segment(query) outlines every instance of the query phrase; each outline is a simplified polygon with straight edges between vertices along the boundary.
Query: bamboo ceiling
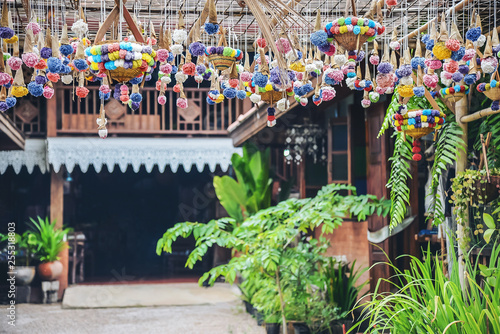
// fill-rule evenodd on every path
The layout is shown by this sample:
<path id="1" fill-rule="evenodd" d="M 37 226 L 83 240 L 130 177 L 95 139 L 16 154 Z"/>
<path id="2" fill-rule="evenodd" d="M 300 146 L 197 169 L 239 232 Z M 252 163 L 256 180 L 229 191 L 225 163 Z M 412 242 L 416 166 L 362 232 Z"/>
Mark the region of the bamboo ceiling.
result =
<path id="1" fill-rule="evenodd" d="M 147 26 L 151 21 L 158 32 L 162 23 L 167 27 L 175 28 L 178 18 L 178 9 L 182 10 L 187 29 L 191 27 L 200 15 L 206 0 L 129 0 L 126 5 L 130 12 L 134 14 L 142 25 Z M 60 32 L 63 22 L 67 23 L 69 27 L 78 17 L 78 12 L 73 7 L 77 7 L 78 1 L 72 0 L 68 1 L 58 0 L 12 0 L 7 2 L 12 12 L 15 28 L 19 32 L 23 31 L 28 21 L 25 8 L 29 9 L 38 19 L 40 24 L 45 27 L 50 25 L 52 29 Z M 383 7 L 384 23 L 386 27 L 385 38 L 390 39 L 394 25 L 400 25 L 398 37 L 402 37 L 438 14 L 461 2 L 446 0 L 399 0 L 398 5 L 390 9 Z M 228 31 L 228 41 L 232 46 L 252 50 L 252 44 L 260 34 L 259 28 L 248 7 L 240 7 L 241 0 L 216 0 L 216 5 L 219 23 Z M 344 14 L 345 1 L 335 0 L 282 0 L 297 11 L 305 19 L 312 23 L 309 27 L 297 23 L 289 28 L 296 31 L 300 38 L 306 42 L 314 24 L 316 12 L 320 9 L 323 25 Z M 495 13 L 495 0 L 487 1 L 477 1 L 472 1 L 463 10 L 452 15 L 463 33 L 467 29 L 473 9 L 481 15 L 484 33 L 489 31 L 494 27 Z M 80 3 L 89 26 L 89 37 L 92 39 L 106 14 L 110 12 L 114 5 L 114 0 L 81 0 Z M 364 15 L 370 8 L 371 2 L 367 0 L 355 0 L 358 16 Z M 210 44 L 209 36 L 202 34 L 204 42 Z M 500 15 L 496 15 L 498 26 L 500 26 Z M 212 44 L 216 43 L 216 37 L 212 37 Z"/>

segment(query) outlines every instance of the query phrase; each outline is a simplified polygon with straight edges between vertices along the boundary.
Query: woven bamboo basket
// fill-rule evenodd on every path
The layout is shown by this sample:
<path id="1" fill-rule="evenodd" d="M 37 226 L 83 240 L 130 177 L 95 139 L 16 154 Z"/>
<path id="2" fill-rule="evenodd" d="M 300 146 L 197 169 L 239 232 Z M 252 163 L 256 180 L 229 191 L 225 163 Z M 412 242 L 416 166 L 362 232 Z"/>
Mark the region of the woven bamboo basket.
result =
<path id="1" fill-rule="evenodd" d="M 490 89 L 483 92 L 488 98 L 494 101 L 499 100 L 500 100 L 500 87 L 493 87 L 495 88 L 490 88 Z"/>
<path id="2" fill-rule="evenodd" d="M 282 92 L 276 91 L 272 90 L 274 91 L 267 91 L 260 94 L 261 96 L 261 100 L 263 101 L 271 104 L 278 101 L 282 98 L 283 94 Z"/>
<path id="3" fill-rule="evenodd" d="M 221 71 L 231 67 L 235 62 L 235 58 L 233 57 L 224 56 L 215 54 L 213 55 L 209 55 L 208 57 L 209 61 L 213 63 L 216 69 L 221 70 Z"/>
<path id="4" fill-rule="evenodd" d="M 365 35 L 357 35 L 352 32 L 346 32 L 348 33 L 334 35 L 334 39 L 338 42 L 338 44 L 348 51 L 351 51 L 360 49 L 363 44 L 367 41 L 369 37 Z M 359 37 L 359 42 L 358 40 Z"/>
<path id="5" fill-rule="evenodd" d="M 490 176 L 490 182 L 487 182 L 487 176 L 483 176 L 482 181 L 476 181 L 475 186 L 476 190 L 472 197 L 472 201 L 476 202 L 480 201 L 486 204 L 494 200 L 499 197 L 500 176 Z"/>
<path id="6" fill-rule="evenodd" d="M 110 78 L 116 81 L 121 83 L 126 82 L 142 74 L 140 68 L 130 69 L 126 69 L 122 67 L 118 67 L 117 69 L 113 70 L 108 70 L 108 71 Z M 118 43 L 120 42 L 116 40 L 112 40 L 110 41 L 103 41 L 95 43 L 95 45 L 100 45 Z M 142 43 L 136 43 L 138 44 L 145 45 Z"/>
<path id="7" fill-rule="evenodd" d="M 461 92 L 452 94 L 444 95 L 443 98 L 444 99 L 451 102 L 455 102 L 455 103 L 459 101 L 464 97 L 465 97 L 465 93 L 464 92 Z"/>
<path id="8" fill-rule="evenodd" d="M 417 128 L 410 130 L 406 130 L 405 133 L 415 139 L 418 139 L 424 136 L 433 132 L 434 130 L 434 128 L 430 128 L 426 127 L 427 128 Z"/>

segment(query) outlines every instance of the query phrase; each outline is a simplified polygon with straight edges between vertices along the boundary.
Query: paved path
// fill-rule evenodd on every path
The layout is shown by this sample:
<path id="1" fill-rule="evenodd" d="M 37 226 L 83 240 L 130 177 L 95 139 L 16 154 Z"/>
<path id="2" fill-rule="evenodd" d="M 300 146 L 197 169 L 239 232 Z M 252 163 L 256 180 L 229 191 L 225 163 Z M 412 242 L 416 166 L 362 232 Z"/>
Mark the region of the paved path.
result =
<path id="1" fill-rule="evenodd" d="M 0 333 L 45 334 L 84 334 L 88 333 L 97 334 L 152 334 L 156 333 L 169 334 L 265 334 L 265 329 L 256 325 L 256 321 L 244 311 L 243 304 L 239 301 L 224 302 L 208 305 L 170 306 L 130 308 L 80 309 L 63 309 L 60 304 L 49 305 L 33 304 L 23 304 L 17 305 L 17 319 L 15 329 L 8 326 L 4 315 L 0 321 Z"/>

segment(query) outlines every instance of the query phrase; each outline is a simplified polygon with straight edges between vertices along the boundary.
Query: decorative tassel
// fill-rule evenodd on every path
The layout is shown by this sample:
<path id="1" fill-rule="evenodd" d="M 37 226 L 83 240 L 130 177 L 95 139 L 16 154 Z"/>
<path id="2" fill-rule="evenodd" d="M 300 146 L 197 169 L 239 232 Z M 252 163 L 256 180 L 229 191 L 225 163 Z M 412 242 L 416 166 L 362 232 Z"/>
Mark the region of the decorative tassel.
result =
<path id="1" fill-rule="evenodd" d="M 421 153 L 421 149 L 420 147 L 421 143 L 419 139 L 414 139 L 413 141 L 413 145 L 412 152 L 414 153 L 412 159 L 415 161 L 420 161 L 422 158 Z"/>
<path id="2" fill-rule="evenodd" d="M 272 127 L 276 125 L 275 110 L 274 108 L 270 107 L 267 110 L 268 115 L 267 118 L 267 123 L 268 127 Z"/>

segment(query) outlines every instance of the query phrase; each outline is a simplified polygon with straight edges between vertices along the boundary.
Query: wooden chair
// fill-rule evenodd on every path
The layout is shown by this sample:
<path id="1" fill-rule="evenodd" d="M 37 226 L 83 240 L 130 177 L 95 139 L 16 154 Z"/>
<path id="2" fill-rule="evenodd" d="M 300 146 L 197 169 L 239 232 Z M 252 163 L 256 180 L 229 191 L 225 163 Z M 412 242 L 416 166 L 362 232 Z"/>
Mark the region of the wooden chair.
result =
<path id="1" fill-rule="evenodd" d="M 86 236 L 81 232 L 75 232 L 68 234 L 69 254 L 69 262 L 71 266 L 71 284 L 84 281 L 84 255 Z M 76 270 L 79 265 L 78 281 L 76 278 Z"/>

